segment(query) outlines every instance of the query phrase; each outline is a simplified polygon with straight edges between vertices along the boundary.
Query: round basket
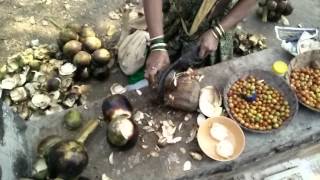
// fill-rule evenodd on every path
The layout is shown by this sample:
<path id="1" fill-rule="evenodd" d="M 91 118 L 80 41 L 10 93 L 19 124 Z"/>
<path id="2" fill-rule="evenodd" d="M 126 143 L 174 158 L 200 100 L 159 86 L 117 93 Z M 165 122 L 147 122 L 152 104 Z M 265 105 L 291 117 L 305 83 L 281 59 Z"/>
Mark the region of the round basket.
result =
<path id="1" fill-rule="evenodd" d="M 240 126 L 244 129 L 251 132 L 260 133 L 269 133 L 278 131 L 288 126 L 288 125 L 295 116 L 298 110 L 298 101 L 296 96 L 294 92 L 282 77 L 277 76 L 271 72 L 262 70 L 256 70 L 258 69 L 254 70 L 251 70 L 234 74 L 229 80 L 223 91 L 223 99 L 225 108 L 229 116 L 236 121 L 237 121 Z M 269 85 L 278 90 L 284 97 L 288 102 L 290 107 L 290 115 L 288 119 L 284 121 L 282 125 L 279 128 L 275 129 L 262 131 L 260 130 L 251 129 L 244 126 L 240 123 L 238 121 L 233 115 L 229 107 L 228 101 L 228 97 L 227 95 L 231 87 L 236 81 L 240 79 L 244 79 L 250 75 L 263 80 Z"/>
<path id="2" fill-rule="evenodd" d="M 320 50 L 312 50 L 314 51 L 309 51 L 299 55 L 292 59 L 289 65 L 289 68 L 287 73 L 286 76 L 287 83 L 291 85 L 290 80 L 291 73 L 294 69 L 298 69 L 306 67 L 309 67 L 312 61 L 316 59 L 318 59 L 320 62 Z M 301 100 L 298 97 L 299 102 L 306 107 L 314 111 L 319 112 L 320 112 L 320 109 L 317 109 L 306 104 Z M 293 90 L 294 92 L 295 90 L 296 89 L 291 86 Z"/>

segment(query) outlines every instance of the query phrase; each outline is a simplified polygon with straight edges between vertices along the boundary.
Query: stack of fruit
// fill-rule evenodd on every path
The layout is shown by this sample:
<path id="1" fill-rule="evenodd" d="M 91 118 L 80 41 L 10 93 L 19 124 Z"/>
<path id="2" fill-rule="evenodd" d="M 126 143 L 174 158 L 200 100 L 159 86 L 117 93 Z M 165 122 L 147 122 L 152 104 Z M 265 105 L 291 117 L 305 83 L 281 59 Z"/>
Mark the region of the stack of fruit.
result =
<path id="1" fill-rule="evenodd" d="M 280 20 L 282 16 L 288 16 L 293 12 L 293 8 L 289 0 L 260 0 L 259 3 L 259 7 L 257 10 L 257 15 L 262 18 L 262 21 L 265 22 L 269 21 L 272 22 L 276 22 Z"/>
<path id="2" fill-rule="evenodd" d="M 107 78 L 109 73 L 109 69 L 108 65 L 111 59 L 111 54 L 108 50 L 104 48 L 101 40 L 97 37 L 95 32 L 92 27 L 88 26 L 86 24 L 82 26 L 78 24 L 68 24 L 60 33 L 58 43 L 61 48 L 62 48 L 63 54 L 67 59 L 71 60 L 72 63 L 77 66 L 77 70 L 75 74 L 75 80 L 88 80 L 91 76 L 99 80 L 103 80 Z"/>
<path id="3" fill-rule="evenodd" d="M 320 68 L 306 67 L 302 68 L 293 70 L 290 76 L 290 82 L 291 84 L 295 90 L 300 101 L 308 106 L 316 109 L 320 112 Z"/>
<path id="4" fill-rule="evenodd" d="M 279 91 L 265 83 L 264 80 L 260 80 L 252 76 L 246 77 L 248 78 L 238 80 L 233 84 L 228 93 L 228 104 L 232 114 L 235 119 L 243 126 L 250 129 L 258 130 L 263 131 L 275 129 L 280 127 L 290 116 L 290 107 L 287 100 L 285 100 L 283 96 Z"/>

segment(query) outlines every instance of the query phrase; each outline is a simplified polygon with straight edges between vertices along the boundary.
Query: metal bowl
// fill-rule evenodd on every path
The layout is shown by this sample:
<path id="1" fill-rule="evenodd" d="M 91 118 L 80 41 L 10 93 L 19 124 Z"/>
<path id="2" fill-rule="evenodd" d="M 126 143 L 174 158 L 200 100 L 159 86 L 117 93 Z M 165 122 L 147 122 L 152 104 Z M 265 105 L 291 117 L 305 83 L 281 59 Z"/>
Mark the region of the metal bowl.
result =
<path id="1" fill-rule="evenodd" d="M 286 76 L 287 83 L 291 85 L 290 80 L 291 72 L 295 69 L 303 68 L 306 67 L 310 66 L 311 62 L 316 59 L 320 60 L 320 50 L 312 50 L 314 51 L 309 51 L 299 55 L 292 59 L 289 65 L 289 68 L 287 73 Z M 308 105 L 298 98 L 299 102 L 306 107 L 314 111 L 319 112 L 320 112 L 320 109 L 315 108 Z M 295 91 L 295 88 L 291 86 L 292 90 Z"/>
<path id="2" fill-rule="evenodd" d="M 277 131 L 284 128 L 288 126 L 288 125 L 295 116 L 298 110 L 298 101 L 296 95 L 283 78 L 277 76 L 271 72 L 262 70 L 254 69 L 256 70 L 251 70 L 234 74 L 229 80 L 223 91 L 223 97 L 224 105 L 226 109 L 227 112 L 231 118 L 238 122 L 239 125 L 244 129 L 251 132 L 260 133 L 269 133 Z M 246 77 L 250 76 L 251 75 L 259 79 L 263 79 L 267 84 L 277 89 L 284 97 L 288 102 L 290 107 L 290 115 L 288 119 L 284 121 L 282 125 L 279 128 L 270 130 L 263 131 L 251 129 L 246 127 L 239 123 L 237 119 L 233 116 L 229 107 L 228 101 L 228 97 L 227 95 L 231 87 L 237 80 L 246 78 Z"/>

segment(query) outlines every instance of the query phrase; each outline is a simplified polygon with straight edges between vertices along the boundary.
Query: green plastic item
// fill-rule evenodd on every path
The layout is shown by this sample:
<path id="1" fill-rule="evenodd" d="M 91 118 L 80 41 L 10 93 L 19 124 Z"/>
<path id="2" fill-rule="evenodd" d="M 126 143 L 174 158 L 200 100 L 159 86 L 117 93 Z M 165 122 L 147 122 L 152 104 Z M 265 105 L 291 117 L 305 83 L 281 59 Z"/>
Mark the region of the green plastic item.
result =
<path id="1" fill-rule="evenodd" d="M 137 72 L 132 75 L 128 76 L 128 84 L 135 84 L 137 82 L 142 81 L 140 80 L 144 79 L 144 69 L 145 69 L 143 66 L 142 68 L 137 71 Z"/>

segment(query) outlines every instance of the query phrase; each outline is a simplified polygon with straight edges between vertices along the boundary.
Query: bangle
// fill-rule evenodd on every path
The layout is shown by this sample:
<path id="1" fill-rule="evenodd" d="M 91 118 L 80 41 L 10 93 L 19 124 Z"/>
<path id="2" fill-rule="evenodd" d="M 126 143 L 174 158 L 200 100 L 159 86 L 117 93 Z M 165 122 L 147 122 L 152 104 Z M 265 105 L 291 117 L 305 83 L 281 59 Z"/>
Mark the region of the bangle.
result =
<path id="1" fill-rule="evenodd" d="M 151 41 L 150 42 L 151 45 L 161 43 L 165 43 L 164 39 L 163 38 L 159 38 Z"/>
<path id="2" fill-rule="evenodd" d="M 164 37 L 164 35 L 160 35 L 155 37 L 154 37 L 149 40 L 152 41 L 153 41 L 157 39 L 163 39 Z"/>
<path id="3" fill-rule="evenodd" d="M 217 22 L 218 27 L 222 32 L 223 35 L 225 35 L 225 31 L 219 22 L 218 24 Z"/>
<path id="4" fill-rule="evenodd" d="M 168 51 L 165 49 L 152 49 L 151 52 L 157 51 L 161 51 L 166 52 Z"/>
<path id="5" fill-rule="evenodd" d="M 213 28 L 218 32 L 219 36 L 220 39 L 223 35 L 220 29 L 216 26 Z"/>
<path id="6" fill-rule="evenodd" d="M 155 43 L 157 44 L 152 44 L 150 48 L 152 49 L 158 47 L 165 47 L 168 45 L 165 43 Z"/>
<path id="7" fill-rule="evenodd" d="M 217 35 L 214 31 L 213 29 L 210 29 L 211 34 L 215 37 L 213 38 L 216 38 L 218 40 L 219 39 Z"/>

